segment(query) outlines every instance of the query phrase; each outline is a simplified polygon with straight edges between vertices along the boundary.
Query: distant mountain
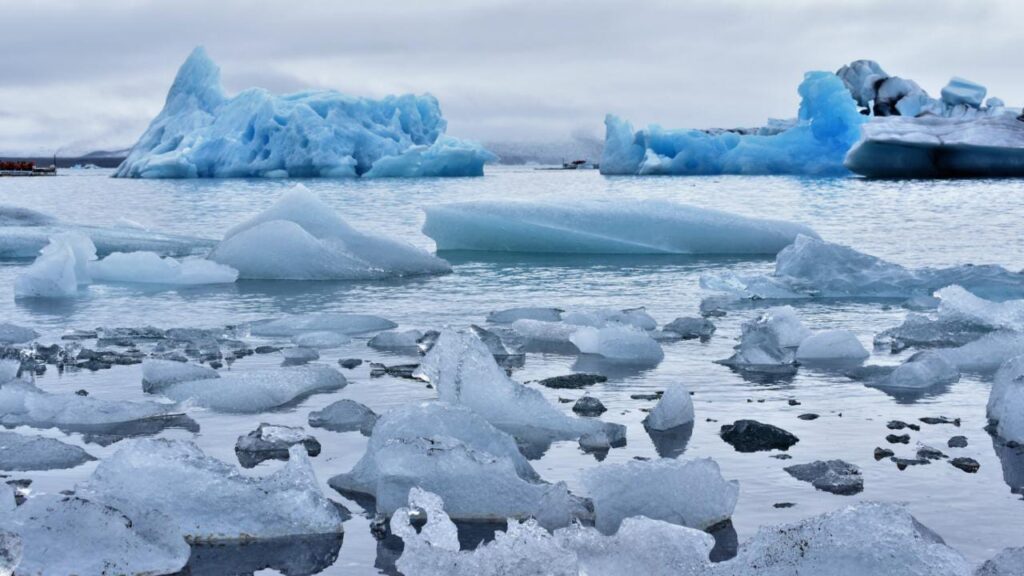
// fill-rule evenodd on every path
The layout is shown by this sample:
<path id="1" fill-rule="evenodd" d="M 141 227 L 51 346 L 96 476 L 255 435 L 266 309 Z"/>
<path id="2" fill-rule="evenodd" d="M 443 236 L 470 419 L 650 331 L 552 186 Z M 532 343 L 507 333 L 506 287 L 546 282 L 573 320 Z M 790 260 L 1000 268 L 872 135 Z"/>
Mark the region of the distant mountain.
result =
<path id="1" fill-rule="evenodd" d="M 599 162 L 603 147 L 603 141 L 595 138 L 579 137 L 570 140 L 546 142 L 505 141 L 483 142 L 484 147 L 500 157 L 500 164 L 513 165 L 531 164 L 556 165 L 575 160 L 586 160 L 592 162 Z"/>
<path id="2" fill-rule="evenodd" d="M 107 158 L 112 158 L 123 159 L 127 157 L 131 150 L 131 147 L 118 150 L 101 150 L 93 151 L 83 155 L 78 157 L 84 159 Z"/>

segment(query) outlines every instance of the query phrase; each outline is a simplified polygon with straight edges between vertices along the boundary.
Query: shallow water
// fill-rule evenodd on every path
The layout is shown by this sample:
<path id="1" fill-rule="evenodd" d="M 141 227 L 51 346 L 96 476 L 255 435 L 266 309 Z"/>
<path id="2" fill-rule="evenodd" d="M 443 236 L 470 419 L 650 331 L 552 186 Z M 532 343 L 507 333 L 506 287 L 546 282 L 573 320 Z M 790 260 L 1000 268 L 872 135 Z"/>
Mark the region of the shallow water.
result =
<path id="1" fill-rule="evenodd" d="M 918 400 L 897 399 L 836 374 L 803 369 L 788 381 L 750 382 L 711 361 L 729 356 L 741 323 L 756 312 L 739 310 L 715 321 L 718 329 L 709 343 L 693 341 L 665 344 L 666 359 L 655 369 L 613 373 L 608 382 L 587 389 L 609 408 L 603 419 L 628 425 L 628 447 L 612 450 L 605 463 L 658 455 L 640 422 L 653 402 L 631 400 L 629 395 L 681 382 L 693 391 L 697 421 L 683 457 L 714 457 L 726 478 L 740 480 L 741 492 L 733 522 L 742 542 L 762 525 L 793 521 L 861 500 L 906 501 L 916 517 L 976 563 L 1005 547 L 1024 545 L 1024 500 L 1010 492 L 1003 473 L 1024 475 L 1024 455 L 996 451 L 982 427 L 990 383 L 972 377 Z M 568 172 L 497 167 L 482 178 L 459 179 L 354 181 L 309 180 L 303 182 L 357 227 L 397 236 L 429 249 L 433 243 L 420 233 L 423 205 L 469 199 L 573 199 L 585 197 L 624 203 L 647 198 L 669 199 L 743 214 L 802 221 L 826 238 L 910 266 L 997 263 L 1015 270 L 1024 267 L 1024 241 L 1019 220 L 1024 216 L 1024 180 L 874 182 L 851 178 L 811 179 L 785 177 L 605 178 L 592 171 Z M 400 281 L 359 283 L 240 282 L 232 286 L 166 290 L 124 285 L 92 285 L 71 303 L 33 304 L 13 300 L 13 279 L 27 262 L 0 263 L 0 318 L 56 336 L 67 329 L 109 326 L 212 327 L 289 314 L 339 311 L 381 314 L 410 329 L 482 323 L 488 311 L 520 305 L 644 307 L 661 323 L 698 312 L 700 274 L 710 270 L 770 271 L 771 259 L 656 257 L 546 257 L 443 254 L 455 267 L 451 275 Z M 235 224 L 270 205 L 293 181 L 149 181 L 109 179 L 107 171 L 67 171 L 54 178 L 0 179 L 0 203 L 29 207 L 75 222 L 108 226 L 125 217 L 156 230 L 215 238 Z M 380 412 L 399 404 L 434 396 L 422 383 L 385 377 L 370 380 L 367 365 L 345 372 L 351 384 L 337 393 L 313 396 L 294 407 L 255 416 L 229 416 L 192 411 L 202 430 L 193 439 L 208 453 L 233 463 L 235 438 L 266 422 L 305 426 L 307 414 L 340 398 L 353 398 Z M 325 492 L 354 511 L 335 562 L 322 574 L 373 574 L 390 553 L 380 553 L 358 505 L 339 496 L 325 485 L 330 476 L 348 470 L 362 454 L 366 440 L 357 433 L 341 434 L 312 429 L 325 448 L 313 462 Z M 909 456 L 917 441 L 981 462 L 978 474 L 967 474 L 943 462 L 898 471 L 893 463 L 872 458 L 874 446 L 885 446 L 886 421 L 941 415 L 962 418 L 962 426 L 927 425 L 896 453 Z M 870 350 L 873 334 L 900 323 L 906 311 L 883 303 L 807 303 L 797 310 L 811 329 L 844 327 L 855 331 Z M 787 462 L 765 453 L 739 454 L 717 436 L 719 425 L 748 417 L 782 426 L 800 437 Z M 103 398 L 142 399 L 139 365 L 103 371 L 58 374 L 51 368 L 37 383 L 45 389 L 67 391 L 83 388 Z M 787 464 L 840 457 L 861 467 L 865 477 L 865 492 L 848 498 L 817 491 L 782 471 Z M 554 444 L 534 466 L 547 481 L 563 480 L 581 494 L 580 471 L 600 463 L 568 442 Z M 574 357 L 532 354 L 514 377 L 522 381 L 566 373 L 574 368 Z M 33 478 L 35 492 L 70 489 L 96 466 L 89 463 L 73 470 L 15 475 Z M 374 352 L 359 338 L 345 347 L 323 353 L 323 363 L 351 356 L 393 364 L 416 360 Z M 232 370 L 279 364 L 279 355 L 240 359 Z M 956 433 L 969 437 L 967 449 L 946 449 L 946 440 Z M 871 363 L 894 363 L 903 358 L 875 350 Z M 579 397 L 582 392 L 543 390 L 550 399 Z M 98 457 L 109 455 L 118 448 L 81 444 Z M 259 551 L 238 550 L 238 555 L 279 554 L 288 546 Z M 268 461 L 250 472 L 262 475 L 278 465 Z M 807 411 L 822 415 L 812 422 L 796 418 Z M 188 438 L 188 431 L 166 431 L 164 437 Z M 775 502 L 794 502 L 793 508 L 773 509 Z"/>

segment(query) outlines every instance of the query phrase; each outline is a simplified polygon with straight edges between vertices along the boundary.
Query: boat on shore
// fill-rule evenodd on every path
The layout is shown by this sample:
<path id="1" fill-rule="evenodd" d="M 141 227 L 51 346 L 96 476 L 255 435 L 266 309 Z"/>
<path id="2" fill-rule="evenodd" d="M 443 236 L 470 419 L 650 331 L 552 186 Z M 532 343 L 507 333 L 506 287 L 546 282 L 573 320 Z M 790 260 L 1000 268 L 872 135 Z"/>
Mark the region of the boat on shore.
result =
<path id="1" fill-rule="evenodd" d="M 36 166 L 34 161 L 18 160 L 20 161 L 0 161 L 0 177 L 35 176 L 51 176 L 56 175 L 57 169 L 55 164 L 45 167 Z"/>

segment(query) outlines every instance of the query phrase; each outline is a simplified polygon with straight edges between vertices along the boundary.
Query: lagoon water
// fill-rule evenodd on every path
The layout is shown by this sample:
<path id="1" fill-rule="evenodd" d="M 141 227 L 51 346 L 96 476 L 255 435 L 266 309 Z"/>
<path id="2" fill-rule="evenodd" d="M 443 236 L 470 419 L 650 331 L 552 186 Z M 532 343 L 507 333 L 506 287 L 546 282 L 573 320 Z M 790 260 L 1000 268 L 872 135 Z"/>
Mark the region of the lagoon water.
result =
<path id="1" fill-rule="evenodd" d="M 711 341 L 664 343 L 666 359 L 653 370 L 609 371 L 610 380 L 587 389 L 610 409 L 602 418 L 628 426 L 628 446 L 610 451 L 605 463 L 659 455 L 640 423 L 652 402 L 629 398 L 680 381 L 693 392 L 697 423 L 681 457 L 714 457 L 726 478 L 740 481 L 740 499 L 732 522 L 741 542 L 763 525 L 794 521 L 860 500 L 906 501 L 913 515 L 976 563 L 1006 547 L 1024 545 L 1024 499 L 1010 487 L 1024 485 L 1024 451 L 997 447 L 982 428 L 990 383 L 971 376 L 920 398 L 896 398 L 833 373 L 801 369 L 794 378 L 753 382 L 711 361 L 729 356 L 743 322 L 757 311 L 739 310 L 714 320 L 718 329 Z M 484 178 L 407 180 L 308 180 L 302 182 L 356 227 L 396 236 L 432 250 L 432 241 L 420 233 L 425 205 L 471 199 L 571 200 L 590 197 L 624 205 L 639 199 L 665 199 L 749 215 L 800 221 L 813 227 L 823 238 L 910 266 L 998 263 L 1014 270 L 1024 268 L 1024 181 L 868 181 L 855 178 L 813 179 L 790 177 L 602 177 L 594 171 L 538 171 L 528 168 L 489 167 Z M 488 311 L 522 305 L 644 307 L 661 323 L 698 312 L 700 273 L 717 270 L 771 271 L 772 259 L 441 254 L 454 265 L 450 275 L 384 282 L 241 282 L 227 286 L 175 289 L 126 285 L 91 285 L 74 301 L 45 304 L 13 300 L 13 280 L 27 262 L 0 262 L 0 320 L 35 328 L 55 340 L 67 329 L 123 326 L 214 327 L 285 315 L 335 311 L 380 314 L 407 328 L 427 329 L 483 323 Z M 39 210 L 76 223 L 110 225 L 125 217 L 155 230 L 213 238 L 274 202 L 294 181 L 258 180 L 154 181 L 112 179 L 108 170 L 79 170 L 48 178 L 0 179 L 0 202 Z M 376 574 L 394 560 L 395 552 L 379 547 L 359 506 L 326 487 L 329 476 L 349 470 L 365 450 L 365 437 L 312 429 L 325 448 L 313 462 L 325 492 L 354 512 L 335 559 L 332 545 L 310 547 L 316 560 L 295 567 L 296 547 L 230 548 L 197 560 L 194 573 L 249 573 L 269 564 L 296 574 Z M 434 397 L 423 383 L 387 377 L 370 379 L 367 364 L 346 373 L 350 386 L 338 392 L 314 396 L 283 410 L 253 416 L 219 415 L 192 409 L 201 432 L 165 431 L 162 436 L 194 439 L 208 454 L 235 463 L 234 440 L 263 422 L 305 426 L 308 413 L 341 398 L 353 398 L 380 412 L 399 404 Z M 796 307 L 807 327 L 852 329 L 870 351 L 874 334 L 900 323 L 907 312 L 896 302 L 809 303 Z M 917 442 L 937 447 L 951 456 L 970 456 L 982 464 L 977 474 L 967 474 L 942 461 L 901 471 L 889 460 L 874 461 L 874 447 L 887 447 L 885 422 L 940 415 L 962 418 L 962 426 L 923 424 L 908 446 L 895 445 L 896 454 L 910 457 Z M 58 391 L 88 390 L 94 397 L 142 400 L 139 365 L 94 372 L 48 372 L 36 381 L 44 389 Z M 719 426 L 744 417 L 779 425 L 800 437 L 789 462 L 771 458 L 768 453 L 739 454 L 717 436 Z M 789 477 L 783 466 L 835 457 L 858 465 L 864 473 L 865 491 L 855 496 L 833 496 Z M 545 480 L 566 482 L 581 495 L 580 471 L 602 464 L 567 441 L 553 445 L 534 465 Z M 603 366 L 574 365 L 575 357 L 529 353 L 525 367 L 513 373 L 521 382 Z M 33 492 L 59 492 L 87 477 L 96 466 L 92 463 L 70 470 L 14 475 L 33 479 Z M 322 363 L 352 357 L 392 364 L 415 362 L 415 358 L 377 353 L 361 339 L 322 354 Z M 257 355 L 234 362 L 233 371 L 280 364 L 280 355 Z M 83 444 L 80 437 L 46 431 L 104 458 L 118 448 Z M 909 356 L 874 350 L 870 363 L 893 364 Z M 948 437 L 959 434 L 968 437 L 968 448 L 945 448 Z M 579 397 L 583 392 L 543 390 L 550 399 Z M 264 474 L 280 465 L 267 462 L 246 473 Z M 811 422 L 796 418 L 807 411 L 821 415 Z M 792 508 L 774 509 L 777 502 L 795 503 Z"/>

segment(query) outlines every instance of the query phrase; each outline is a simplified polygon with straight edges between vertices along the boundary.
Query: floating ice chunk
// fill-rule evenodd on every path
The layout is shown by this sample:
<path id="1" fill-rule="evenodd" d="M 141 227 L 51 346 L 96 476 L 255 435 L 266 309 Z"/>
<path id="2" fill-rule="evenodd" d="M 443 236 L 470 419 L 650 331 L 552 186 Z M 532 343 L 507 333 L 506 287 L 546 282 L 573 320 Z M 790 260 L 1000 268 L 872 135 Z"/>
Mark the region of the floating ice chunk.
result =
<path id="1" fill-rule="evenodd" d="M 807 72 L 798 90 L 802 99 L 796 124 L 770 135 L 749 135 L 728 131 L 666 130 L 654 125 L 633 134 L 632 126 L 612 115 L 606 117 L 606 139 L 600 167 L 602 174 L 841 174 L 846 172 L 842 164 L 843 156 L 859 136 L 859 128 L 866 118 L 859 113 L 856 102 L 842 80 L 831 72 Z"/>
<path id="2" fill-rule="evenodd" d="M 870 354 L 851 331 L 845 330 L 827 330 L 814 333 L 802 340 L 796 352 L 796 361 L 803 363 L 858 363 L 868 358 Z"/>
<path id="3" fill-rule="evenodd" d="M 348 399 L 343 399 L 329 405 L 321 410 L 311 412 L 308 417 L 309 426 L 322 428 L 336 432 L 359 431 L 365 436 L 369 436 L 373 430 L 379 416 L 364 404 Z"/>
<path id="4" fill-rule="evenodd" d="M 581 327 L 562 323 L 527 319 L 518 319 L 511 324 L 511 329 L 521 342 L 519 348 L 526 351 L 541 351 L 562 352 L 574 354 L 580 352 L 571 341 L 571 337 Z"/>
<path id="5" fill-rule="evenodd" d="M 792 367 L 796 359 L 796 351 L 802 342 L 811 336 L 810 330 L 805 327 L 796 315 L 794 309 L 788 305 L 769 309 L 756 318 L 743 323 L 740 343 L 734 348 L 736 352 L 729 358 L 719 362 L 725 365 L 746 370 L 776 369 L 780 367 Z"/>
<path id="6" fill-rule="evenodd" d="M 33 258 L 56 236 L 68 233 L 76 233 L 90 239 L 100 256 L 114 252 L 151 251 L 165 255 L 182 256 L 206 250 L 214 245 L 214 241 L 206 239 L 171 235 L 121 228 L 107 228 L 92 226 L 85 226 L 62 222 L 51 216 L 26 209 L 7 205 L 0 205 L 0 258 Z"/>
<path id="7" fill-rule="evenodd" d="M 596 528 L 606 534 L 614 533 L 625 518 L 640 516 L 698 529 L 707 529 L 730 518 L 735 508 L 739 492 L 739 482 L 723 480 L 717 463 L 710 459 L 688 460 L 661 459 L 649 461 L 628 461 L 622 464 L 605 465 L 585 471 L 582 481 L 593 501 Z"/>
<path id="8" fill-rule="evenodd" d="M 342 374 L 329 366 L 311 365 L 304 366 L 223 373 L 220 378 L 180 382 L 164 386 L 158 393 L 179 402 L 186 402 L 218 412 L 233 413 L 258 413 L 296 402 L 313 394 L 338 390 L 347 386 L 347 381 Z"/>
<path id="9" fill-rule="evenodd" d="M 359 314 L 324 313 L 320 314 L 297 316 L 291 316 L 252 325 L 251 330 L 252 335 L 264 337 L 290 337 L 309 332 L 328 331 L 346 335 L 353 335 L 392 329 L 398 326 L 394 322 L 378 316 Z"/>
<path id="10" fill-rule="evenodd" d="M 610 325 L 623 325 L 630 326 L 647 331 L 654 330 L 657 326 L 657 322 L 648 314 L 644 308 L 639 308 L 620 310 L 605 308 L 584 308 L 571 310 L 563 314 L 562 319 L 563 323 L 600 328 Z"/>
<path id="11" fill-rule="evenodd" d="M 0 517 L 0 529 L 16 533 L 22 542 L 21 558 L 17 568 L 18 574 L 162 574 L 176 573 L 184 567 L 190 557 L 190 548 L 176 530 L 155 523 L 141 526 L 135 520 L 118 509 L 77 497 L 42 495 L 30 499 L 11 512 Z M 0 550 L 0 573 L 3 568 L 3 552 Z"/>
<path id="12" fill-rule="evenodd" d="M 499 324 L 510 324 L 521 319 L 550 322 L 559 322 L 564 311 L 558 308 L 536 307 L 519 307 L 489 313 L 487 317 L 487 322 Z"/>
<path id="13" fill-rule="evenodd" d="M 41 250 L 40 254 L 32 264 L 16 277 L 14 285 L 15 298 L 69 298 L 77 295 L 79 282 L 76 273 L 76 257 L 72 246 L 64 240 L 54 237 L 49 244 Z"/>
<path id="14" fill-rule="evenodd" d="M 142 388 L 145 393 L 158 393 L 168 386 L 183 382 L 216 378 L 220 378 L 220 373 L 213 369 L 203 365 L 160 359 L 148 358 L 142 361 Z"/>
<path id="15" fill-rule="evenodd" d="M 924 268 L 913 270 L 855 250 L 849 247 L 806 236 L 799 236 L 793 243 L 777 254 L 774 274 L 767 276 L 703 275 L 700 283 L 705 288 L 728 293 L 743 298 L 774 299 L 826 298 L 908 298 L 924 294 L 928 295 L 941 288 L 956 284 L 981 297 L 1003 300 L 1016 297 L 1024 297 L 1024 274 L 1011 272 L 999 266 L 987 265 L 967 265 L 948 268 Z"/>
<path id="16" fill-rule="evenodd" d="M 229 231 L 223 241 L 209 254 L 210 259 L 238 270 L 241 279 L 307 280 L 364 280 L 451 272 L 448 263 L 418 248 L 397 240 L 356 230 L 302 185 L 297 185 L 268 210 Z"/>
<path id="17" fill-rule="evenodd" d="M 71 468 L 96 459 L 79 447 L 68 444 L 55 439 L 39 436 L 32 436 L 0 431 L 0 470 L 19 471 L 49 470 Z"/>
<path id="18" fill-rule="evenodd" d="M 307 454 L 312 457 L 319 455 L 321 448 L 320 443 L 312 436 L 308 434 L 300 427 L 294 427 L 261 423 L 255 430 L 238 438 L 235 445 L 235 451 L 241 465 L 246 468 L 251 468 L 263 461 L 271 459 L 282 460 L 288 460 L 291 446 L 300 445 L 305 448 Z"/>
<path id="19" fill-rule="evenodd" d="M 861 503 L 790 525 L 761 528 L 757 534 L 742 545 L 736 558 L 718 565 L 716 574 L 742 576 L 787 576 L 795 574 L 827 574 L 837 576 L 849 576 L 869 574 L 885 574 L 891 576 L 964 576 L 971 572 L 964 558 L 957 552 L 944 544 L 939 537 L 916 521 L 905 508 L 893 504 Z"/>
<path id="20" fill-rule="evenodd" d="M 960 323 L 992 329 L 1002 329 L 1020 331 L 1024 331 L 1024 300 L 1013 300 L 1002 302 L 994 302 L 978 297 L 959 286 L 953 284 L 934 293 L 940 300 L 938 311 L 939 320 L 946 323 Z"/>
<path id="21" fill-rule="evenodd" d="M 978 339 L 957 348 L 937 350 L 935 352 L 942 355 L 946 360 L 957 367 L 960 371 L 985 375 L 994 374 L 1004 362 L 1016 356 L 1024 354 L 1024 334 L 1015 332 L 997 331 L 985 335 Z"/>
<path id="22" fill-rule="evenodd" d="M 0 425 L 10 427 L 23 425 L 38 428 L 56 428 L 67 433 L 83 433 L 88 441 L 104 443 L 139 434 L 151 434 L 168 427 L 184 427 L 198 431 L 196 424 L 183 416 L 177 406 L 152 402 L 137 402 L 106 400 L 88 396 L 81 396 L 71 393 L 51 393 L 43 391 L 30 383 L 14 380 L 0 385 Z"/>
<path id="23" fill-rule="evenodd" d="M 414 486 L 435 492 L 447 499 L 449 513 L 454 517 L 466 520 L 498 520 L 508 517 L 522 518 L 534 516 L 547 526 L 561 526 L 586 513 L 581 501 L 569 494 L 564 484 L 542 484 L 532 468 L 519 452 L 512 437 L 498 430 L 466 408 L 432 402 L 399 408 L 383 415 L 375 426 L 365 454 L 351 471 L 331 478 L 329 484 L 338 491 L 368 494 L 376 497 L 376 510 L 388 515 L 404 505 L 410 490 Z"/>
<path id="24" fill-rule="evenodd" d="M 1018 548 L 1007 548 L 1003 550 L 994 557 L 986 561 L 975 571 L 974 576 L 1024 576 L 1024 547 Z"/>
<path id="25" fill-rule="evenodd" d="M 660 345 L 648 333 L 634 328 L 622 326 L 610 326 L 603 328 L 581 327 L 569 339 L 581 353 L 597 355 L 608 361 L 625 364 L 650 365 L 657 365 L 664 357 L 664 353 Z"/>
<path id="26" fill-rule="evenodd" d="M 789 466 L 783 469 L 796 479 L 811 483 L 816 489 L 835 494 L 844 495 L 853 495 L 863 491 L 863 477 L 859 469 L 854 465 L 841 460 L 831 460 L 827 461 L 817 461 L 806 464 Z"/>
<path id="27" fill-rule="evenodd" d="M 677 334 L 684 339 L 692 339 L 699 338 L 703 341 L 708 339 L 712 336 L 716 329 L 715 325 L 710 321 L 704 318 L 680 317 L 663 326 L 664 331 Z"/>
<path id="28" fill-rule="evenodd" d="M 730 213 L 656 200 L 646 200 L 627 204 L 593 201 L 568 204 L 501 201 L 471 201 L 427 207 L 423 232 L 436 242 L 438 250 L 459 250 L 499 252 L 589 254 L 774 254 L 789 244 L 800 234 L 817 236 L 808 226 L 790 222 L 745 217 Z"/>
<path id="29" fill-rule="evenodd" d="M 962 104 L 975 108 L 980 108 L 988 90 L 983 86 L 960 77 L 953 77 L 941 92 L 942 101 L 950 106 L 956 106 Z"/>
<path id="30" fill-rule="evenodd" d="M 924 348 L 935 348 L 958 347 L 978 339 L 990 332 L 989 328 L 982 326 L 949 319 L 934 320 L 925 315 L 909 313 L 901 325 L 884 331 L 876 335 L 874 342 L 876 347 L 888 347 L 894 354 L 911 347 Z"/>
<path id="31" fill-rule="evenodd" d="M 296 366 L 305 364 L 320 359 L 320 354 L 316 349 L 298 346 L 280 350 L 284 360 L 283 365 L 288 366 Z"/>
<path id="32" fill-rule="evenodd" d="M 665 431 L 694 422 L 694 409 L 691 396 L 681 384 L 675 384 L 667 387 L 664 393 L 654 408 L 644 420 L 644 425 L 648 430 Z"/>
<path id="33" fill-rule="evenodd" d="M 514 434 L 542 433 L 552 438 L 573 439 L 587 433 L 603 431 L 616 440 L 625 438 L 622 425 L 607 424 L 593 419 L 581 419 L 567 415 L 549 403 L 539 391 L 525 386 L 509 378 L 477 336 L 471 333 L 445 330 L 420 364 L 417 374 L 434 384 L 441 400 L 467 406 L 498 428 Z"/>
<path id="34" fill-rule="evenodd" d="M 353 98 L 328 89 L 277 96 L 255 87 L 228 98 L 220 83 L 220 71 L 201 47 L 195 49 L 178 71 L 163 107 L 114 176 L 152 178 L 236 177 L 354 177 L 362 174 L 378 176 L 482 176 L 482 165 L 495 157 L 476 145 L 443 136 L 446 126 L 436 99 L 429 95 L 389 96 L 380 100 Z M 368 174 L 384 160 L 375 174 Z"/>
<path id="35" fill-rule="evenodd" d="M 38 337 L 39 333 L 32 329 L 5 322 L 0 323 L 0 344 L 17 344 L 31 341 Z"/>
<path id="36" fill-rule="evenodd" d="M 408 330 L 406 331 L 390 331 L 382 332 L 376 335 L 368 341 L 368 346 L 380 350 L 404 350 L 406 351 L 418 349 L 418 341 L 424 335 L 420 330 Z"/>
<path id="37" fill-rule="evenodd" d="M 877 62 L 870 60 L 856 60 L 850 64 L 842 66 L 836 73 L 850 92 L 860 107 L 869 108 L 877 93 L 877 87 L 881 82 L 889 77 Z"/>
<path id="38" fill-rule="evenodd" d="M 296 335 L 292 338 L 292 342 L 300 347 L 319 349 L 329 349 L 339 347 L 350 342 L 351 338 L 346 335 L 328 331 L 315 331 Z"/>
<path id="39" fill-rule="evenodd" d="M 342 515 L 336 506 L 322 494 L 303 446 L 292 447 L 288 463 L 276 473 L 261 478 L 241 475 L 237 468 L 205 455 L 197 446 L 189 442 L 155 439 L 133 440 L 100 464 L 89 479 L 77 487 L 77 493 L 83 497 L 123 510 L 138 526 L 171 525 L 190 541 L 242 540 L 343 532 Z"/>
<path id="40" fill-rule="evenodd" d="M 986 410 L 988 419 L 996 423 L 996 434 L 1005 440 L 1014 441 L 1024 444 L 1024 356 L 1017 356 L 1004 363 L 995 375 Z"/>
<path id="41" fill-rule="evenodd" d="M 231 267 L 207 260 L 193 259 L 179 261 L 169 257 L 163 257 L 153 252 L 115 252 L 96 262 L 90 263 L 89 272 L 94 281 L 175 285 L 190 285 L 234 283 L 239 273 Z"/>
<path id="42" fill-rule="evenodd" d="M 932 351 L 924 351 L 914 355 L 907 361 L 895 368 L 888 377 L 872 384 L 877 387 L 900 390 L 914 390 L 955 383 L 960 379 L 960 372 L 955 364 L 949 361 L 945 355 Z"/>

